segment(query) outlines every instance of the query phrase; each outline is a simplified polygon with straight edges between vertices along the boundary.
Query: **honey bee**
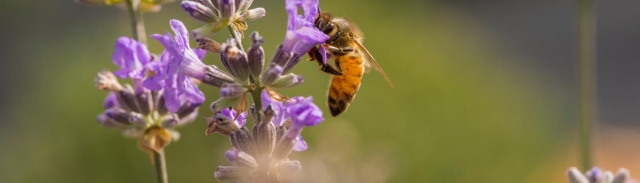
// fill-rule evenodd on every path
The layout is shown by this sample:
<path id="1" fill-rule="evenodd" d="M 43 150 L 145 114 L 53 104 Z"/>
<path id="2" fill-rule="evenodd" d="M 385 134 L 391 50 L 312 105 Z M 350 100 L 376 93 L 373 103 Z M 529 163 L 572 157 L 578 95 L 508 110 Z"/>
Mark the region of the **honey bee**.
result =
<path id="1" fill-rule="evenodd" d="M 321 12 L 314 21 L 314 26 L 326 34 L 330 37 L 324 44 L 319 45 L 327 49 L 330 58 L 334 57 L 335 68 L 332 66 L 322 62 L 322 58 L 327 54 L 321 52 L 317 47 L 312 48 L 309 52 L 310 61 L 315 60 L 320 64 L 322 71 L 333 75 L 328 92 L 328 106 L 333 117 L 345 112 L 355 97 L 357 91 L 359 90 L 364 72 L 368 72 L 372 65 L 379 71 L 390 85 L 393 89 L 393 84 L 366 48 L 362 45 L 363 37 L 362 33 L 355 23 L 347 19 L 339 17 L 334 17 L 331 13 L 325 12 Z"/>

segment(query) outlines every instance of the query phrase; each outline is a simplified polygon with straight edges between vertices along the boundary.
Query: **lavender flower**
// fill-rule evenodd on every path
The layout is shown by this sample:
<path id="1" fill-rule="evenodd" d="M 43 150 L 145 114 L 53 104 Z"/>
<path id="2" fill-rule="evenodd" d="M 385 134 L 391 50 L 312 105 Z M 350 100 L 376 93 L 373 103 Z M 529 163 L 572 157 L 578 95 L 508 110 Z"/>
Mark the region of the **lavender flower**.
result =
<path id="1" fill-rule="evenodd" d="M 195 104 L 201 104 L 204 100 L 204 95 L 197 87 L 191 78 L 197 79 L 214 86 L 220 86 L 225 83 L 234 81 L 229 75 L 213 66 L 207 66 L 200 60 L 205 56 L 205 51 L 200 49 L 191 49 L 189 45 L 189 35 L 187 30 L 183 23 L 178 20 L 171 20 L 170 24 L 175 34 L 175 37 L 168 33 L 164 35 L 156 34 L 150 36 L 157 40 L 165 46 L 166 50 L 162 55 L 159 62 L 154 62 L 149 65 L 149 70 L 155 71 L 156 75 L 144 81 L 143 86 L 152 90 L 156 90 L 165 89 L 163 93 L 168 110 L 175 113 L 185 101 Z"/>
<path id="2" fill-rule="evenodd" d="M 312 48 L 316 45 L 324 43 L 330 37 L 313 26 L 314 21 L 318 14 L 318 0 L 288 0 L 285 2 L 288 16 L 288 21 L 286 35 L 282 47 L 278 50 L 289 54 L 289 58 L 282 61 L 278 64 L 283 67 L 285 73 L 292 69 L 299 61 L 300 57 L 304 55 Z M 304 16 L 298 15 L 297 11 L 300 6 L 304 12 Z"/>
<path id="3" fill-rule="evenodd" d="M 217 100 L 211 105 L 211 109 L 214 114 L 225 108 L 233 107 L 237 110 L 242 112 L 246 111 L 248 106 L 246 94 L 251 90 L 262 89 L 277 93 L 271 89 L 288 88 L 303 84 L 304 80 L 302 76 L 291 73 L 283 75 L 283 68 L 277 64 L 272 59 L 270 66 L 262 73 L 262 69 L 264 66 L 264 50 L 261 45 L 264 41 L 262 37 L 256 32 L 251 34 L 252 44 L 247 53 L 241 49 L 234 39 L 228 39 L 222 46 L 220 54 L 222 64 L 234 78 L 235 83 L 226 83 L 222 88 L 220 92 L 222 97 Z"/>
<path id="4" fill-rule="evenodd" d="M 232 26 L 236 30 L 242 35 L 244 30 L 246 30 L 248 26 L 246 22 L 258 19 L 265 16 L 266 12 L 264 8 L 259 8 L 249 9 L 253 1 L 253 0 L 194 0 L 183 0 L 181 4 L 182 8 L 191 16 L 197 20 L 207 24 L 193 31 L 194 36 L 198 39 L 208 37 L 213 35 L 228 26 Z"/>
<path id="5" fill-rule="evenodd" d="M 75 0 L 75 2 L 83 4 L 98 6 L 115 6 L 124 10 L 128 9 L 125 0 Z M 139 5 L 140 9 L 144 12 L 156 12 L 160 11 L 161 7 L 162 4 L 169 3 L 174 1 L 176 0 L 140 0 L 140 4 Z"/>
<path id="6" fill-rule="evenodd" d="M 230 112 L 226 109 L 219 113 L 208 119 L 210 132 L 214 132 L 228 136 L 234 148 L 226 152 L 225 156 L 234 166 L 218 166 L 214 174 L 217 180 L 224 181 L 263 182 L 281 182 L 292 181 L 296 173 L 300 171 L 301 167 L 299 162 L 287 159 L 287 157 L 294 148 L 296 143 L 301 142 L 300 133 L 304 127 L 317 125 L 323 120 L 321 111 L 316 105 L 311 102 L 312 98 L 294 97 L 284 105 L 274 100 L 265 92 L 263 95 L 263 104 L 266 108 L 260 112 L 262 116 L 262 120 L 253 127 L 252 132 L 232 120 L 232 115 L 223 115 Z M 292 121 L 289 127 L 286 121 Z"/>
<path id="7" fill-rule="evenodd" d="M 272 98 L 267 91 L 263 91 L 261 98 L 262 98 L 262 102 L 263 108 L 271 107 L 275 114 L 272 122 L 276 127 L 285 126 L 285 124 L 291 133 L 297 133 L 297 135 L 293 134 L 291 138 L 297 140 L 293 147 L 293 151 L 305 151 L 307 148 L 307 144 L 304 140 L 300 134 L 302 127 L 296 123 L 291 123 L 292 121 L 291 114 L 298 113 L 298 114 L 302 113 L 293 110 L 300 110 L 295 107 L 302 105 L 294 105 L 294 101 L 300 100 L 301 97 L 291 99 L 287 103 L 287 107 L 281 102 L 272 99 Z M 322 111 L 316 107 L 314 108 L 318 109 L 314 112 L 319 112 L 319 120 L 317 114 L 308 117 L 314 117 L 314 119 L 310 118 L 308 120 L 318 120 L 322 121 Z M 313 108 L 313 105 L 307 103 L 305 107 Z M 308 101 L 312 100 L 310 96 Z M 294 115 L 300 117 L 304 116 Z M 293 127 L 293 132 L 291 129 Z"/>
<path id="8" fill-rule="evenodd" d="M 615 175 L 608 171 L 603 171 L 597 167 L 594 167 L 583 175 L 577 168 L 573 167 L 569 169 L 567 174 L 569 179 L 569 183 L 631 183 L 636 182 L 629 179 L 629 172 L 626 168 L 621 168 Z"/>
<path id="9" fill-rule="evenodd" d="M 98 116 L 98 122 L 106 127 L 122 130 L 125 135 L 129 137 L 138 138 L 140 147 L 146 151 L 160 150 L 170 142 L 179 138 L 179 133 L 173 129 L 192 122 L 195 118 L 201 102 L 195 102 L 185 99 L 176 100 L 175 90 L 164 90 L 163 87 L 155 88 L 153 92 L 142 87 L 142 81 L 154 81 L 147 76 L 147 68 L 156 71 L 156 75 L 153 79 L 163 78 L 162 85 L 176 86 L 177 73 L 170 77 L 162 77 L 170 72 L 167 68 L 174 57 L 167 51 L 162 55 L 160 60 L 156 62 L 151 62 L 152 57 L 145 45 L 127 37 L 122 37 L 117 40 L 112 57 L 113 63 L 121 67 L 115 74 L 109 71 L 101 71 L 96 79 L 97 89 L 110 91 L 104 102 L 105 112 Z M 116 75 L 122 78 L 132 78 L 134 87 L 128 84 L 123 85 L 118 82 Z M 189 87 L 187 83 L 177 87 Z M 185 88 L 192 90 L 197 90 L 197 88 Z M 192 82 L 189 78 L 184 81 Z"/>

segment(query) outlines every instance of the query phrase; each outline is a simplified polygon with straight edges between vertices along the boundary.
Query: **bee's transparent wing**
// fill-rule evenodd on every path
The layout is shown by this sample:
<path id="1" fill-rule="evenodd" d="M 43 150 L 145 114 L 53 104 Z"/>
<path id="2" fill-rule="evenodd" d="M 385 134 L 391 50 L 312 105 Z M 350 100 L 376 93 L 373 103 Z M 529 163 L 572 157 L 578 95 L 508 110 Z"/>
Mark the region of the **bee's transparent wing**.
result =
<path id="1" fill-rule="evenodd" d="M 370 71 L 371 66 L 374 65 L 376 70 L 380 72 L 391 87 L 394 88 L 394 87 L 391 81 L 383 70 L 370 53 L 359 41 L 355 41 L 357 45 L 359 50 L 361 50 L 366 57 L 364 63 L 366 71 Z"/>

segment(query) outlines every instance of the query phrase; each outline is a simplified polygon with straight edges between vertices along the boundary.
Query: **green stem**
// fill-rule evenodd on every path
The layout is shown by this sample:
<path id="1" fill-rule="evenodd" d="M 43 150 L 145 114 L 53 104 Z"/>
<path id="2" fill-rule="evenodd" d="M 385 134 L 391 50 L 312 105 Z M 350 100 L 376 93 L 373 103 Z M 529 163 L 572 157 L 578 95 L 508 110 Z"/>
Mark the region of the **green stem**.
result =
<path id="1" fill-rule="evenodd" d="M 257 119 L 255 119 L 254 124 L 258 124 L 261 120 L 262 115 L 261 117 L 260 111 L 262 111 L 262 105 L 261 96 L 262 90 L 265 88 L 260 87 L 258 83 L 256 82 L 254 77 L 252 76 L 250 76 L 250 82 L 255 84 L 256 88 L 255 88 L 250 91 L 250 95 L 251 94 L 255 105 L 255 109 L 258 113 L 257 114 Z"/>
<path id="2" fill-rule="evenodd" d="M 161 151 L 154 151 L 154 164 L 156 172 L 157 183 L 168 183 L 168 177 L 166 169 L 166 163 L 165 159 L 164 150 L 159 150 Z"/>
<path id="3" fill-rule="evenodd" d="M 140 3 L 140 0 L 126 0 L 129 12 L 129 17 L 131 21 L 132 35 L 134 39 L 146 45 L 147 44 L 146 31 L 142 14 L 139 7 Z M 160 150 L 158 151 L 153 151 L 153 163 L 155 168 L 156 174 L 156 178 L 158 183 L 168 183 L 168 176 L 166 168 L 166 162 L 164 152 L 164 150 Z"/>
<path id="4" fill-rule="evenodd" d="M 250 79 L 250 83 L 256 87 L 252 89 L 251 89 L 250 93 L 252 96 L 255 105 L 255 109 L 257 112 L 257 119 L 254 119 L 254 124 L 258 124 L 261 120 L 262 115 L 261 117 L 260 111 L 262 111 L 261 93 L 264 88 L 263 89 L 252 75 L 248 78 Z M 232 37 L 236 40 L 237 46 L 238 46 L 240 50 L 245 51 L 242 45 L 242 41 L 237 31 L 234 26 L 231 25 L 227 26 L 227 27 Z"/>
<path id="5" fill-rule="evenodd" d="M 239 35 L 238 36 L 238 31 L 231 25 L 230 25 L 226 27 L 228 28 L 228 29 L 231 34 L 231 35 L 236 41 L 237 45 L 240 49 L 240 50 L 244 51 L 244 48 L 243 48 L 241 39 Z"/>
<path id="6" fill-rule="evenodd" d="M 139 8 L 140 0 L 126 0 L 129 12 L 129 17 L 130 17 L 133 36 L 134 39 L 146 45 L 147 43 L 146 32 L 143 18 L 142 13 Z"/>
<path id="7" fill-rule="evenodd" d="M 597 117 L 596 98 L 596 68 L 595 45 L 595 15 L 593 11 L 593 4 L 592 0 L 577 0 L 577 9 L 578 55 L 579 79 L 580 86 L 579 97 L 579 123 L 580 139 L 581 165 L 583 170 L 588 170 L 592 166 L 591 139 L 592 126 L 595 122 Z"/>

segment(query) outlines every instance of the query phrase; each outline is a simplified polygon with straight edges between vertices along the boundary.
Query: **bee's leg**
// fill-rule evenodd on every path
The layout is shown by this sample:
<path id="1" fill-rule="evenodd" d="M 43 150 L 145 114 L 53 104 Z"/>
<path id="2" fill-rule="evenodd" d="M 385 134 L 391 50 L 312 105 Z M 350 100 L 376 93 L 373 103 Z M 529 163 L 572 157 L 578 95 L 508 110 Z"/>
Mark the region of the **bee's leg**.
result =
<path id="1" fill-rule="evenodd" d="M 343 72 L 338 63 L 336 62 L 338 69 L 336 69 L 331 66 L 327 64 L 322 64 L 321 71 L 334 75 L 339 75 L 339 76 L 343 75 Z M 320 60 L 319 62 L 321 62 Z"/>
<path id="2" fill-rule="evenodd" d="M 354 49 L 350 47 L 340 47 L 340 48 L 333 46 L 328 45 L 325 47 L 335 55 L 345 55 L 353 51 L 354 51 Z"/>
<path id="3" fill-rule="evenodd" d="M 320 70 L 326 73 L 334 75 L 341 75 L 343 74 L 342 69 L 336 69 L 330 65 L 326 63 L 323 63 L 321 54 L 318 49 L 317 47 L 313 47 L 308 53 L 310 58 L 309 61 L 313 61 L 314 60 L 318 62 L 321 67 L 321 69 Z"/>
<path id="4" fill-rule="evenodd" d="M 320 54 L 318 49 L 317 47 L 313 47 L 308 53 L 309 57 L 308 61 L 312 61 L 317 60 L 320 62 L 321 62 L 321 54 Z"/>

